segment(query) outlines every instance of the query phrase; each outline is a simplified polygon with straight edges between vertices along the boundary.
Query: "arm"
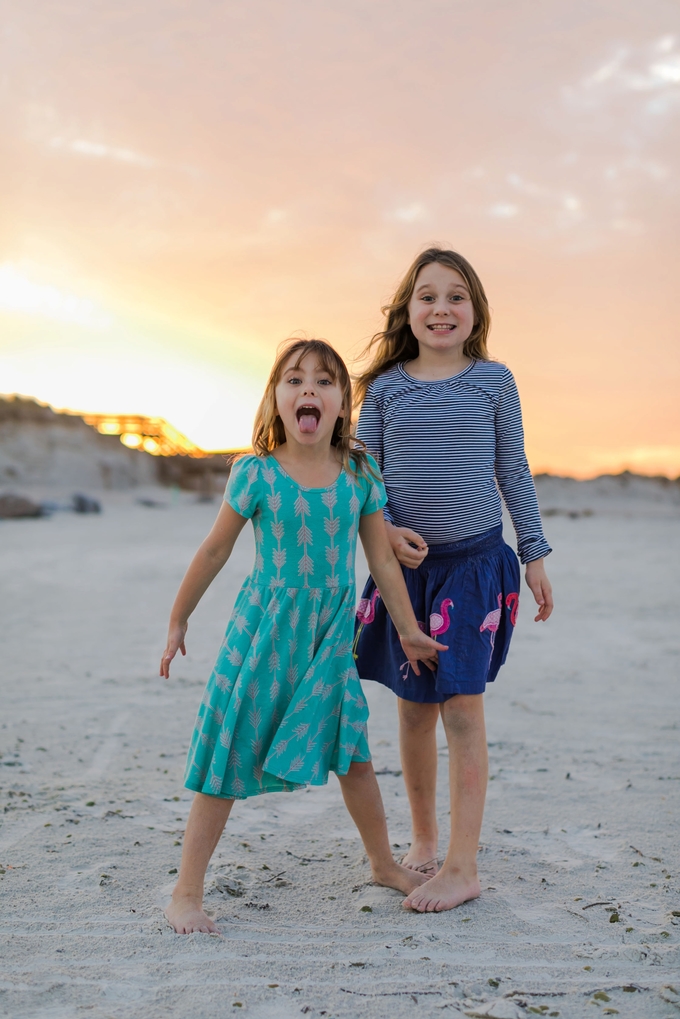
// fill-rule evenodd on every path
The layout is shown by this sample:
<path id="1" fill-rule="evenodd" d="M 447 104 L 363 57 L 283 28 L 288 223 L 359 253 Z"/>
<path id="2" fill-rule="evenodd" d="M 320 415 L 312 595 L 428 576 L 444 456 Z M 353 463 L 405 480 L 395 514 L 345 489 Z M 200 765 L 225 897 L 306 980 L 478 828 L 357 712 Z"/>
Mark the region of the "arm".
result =
<path id="1" fill-rule="evenodd" d="M 546 621 L 553 610 L 552 589 L 545 570 L 544 557 L 552 551 L 544 536 L 535 488 L 525 452 L 520 401 L 513 375 L 508 370 L 496 411 L 496 478 L 514 525 L 518 540 L 518 550 L 521 561 L 526 565 L 526 580 L 539 608 L 535 621 Z"/>
<path id="2" fill-rule="evenodd" d="M 357 438 L 364 442 L 369 451 L 376 459 L 382 471 L 384 460 L 383 421 L 380 406 L 370 386 L 362 405 L 356 432 Z M 388 504 L 383 510 L 389 541 L 395 555 L 400 563 L 409 568 L 417 568 L 428 553 L 428 548 L 422 537 L 408 528 L 395 526 Z"/>
<path id="3" fill-rule="evenodd" d="M 359 532 L 370 570 L 397 631 L 405 653 L 416 674 L 421 675 L 417 663 L 421 659 L 432 671 L 436 664 L 438 650 L 448 650 L 448 646 L 440 644 L 419 630 L 399 564 L 392 550 L 381 511 L 361 516 Z"/>
<path id="4" fill-rule="evenodd" d="M 192 561 L 179 588 L 171 613 L 166 649 L 161 660 L 160 675 L 169 678 L 170 664 L 179 649 L 186 656 L 185 639 L 189 618 L 207 589 L 229 558 L 236 540 L 246 522 L 246 518 L 237 513 L 228 503 L 223 502 L 214 525 L 210 532 L 199 548 Z"/>

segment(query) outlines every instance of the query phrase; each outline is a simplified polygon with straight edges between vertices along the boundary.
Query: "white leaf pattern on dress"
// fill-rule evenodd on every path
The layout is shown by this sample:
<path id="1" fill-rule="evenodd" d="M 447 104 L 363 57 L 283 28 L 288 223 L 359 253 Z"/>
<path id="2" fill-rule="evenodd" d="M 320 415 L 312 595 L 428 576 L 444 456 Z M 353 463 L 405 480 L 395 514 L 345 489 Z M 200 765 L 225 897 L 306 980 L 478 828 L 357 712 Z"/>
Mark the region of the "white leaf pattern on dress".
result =
<path id="1" fill-rule="evenodd" d="M 257 730 L 261 722 L 262 718 L 262 713 L 260 708 L 254 708 L 249 710 L 248 715 L 248 719 L 253 729 Z"/>
<path id="2" fill-rule="evenodd" d="M 300 575 L 312 573 L 314 568 L 314 564 L 312 558 L 306 553 L 299 559 L 298 572 Z"/>
<path id="3" fill-rule="evenodd" d="M 340 526 L 340 518 L 336 517 L 337 518 L 326 518 L 324 522 L 324 527 L 327 534 L 332 537 L 338 533 Z"/>
<path id="4" fill-rule="evenodd" d="M 297 531 L 297 541 L 298 545 L 302 545 L 310 543 L 312 540 L 312 531 L 304 522 Z"/>

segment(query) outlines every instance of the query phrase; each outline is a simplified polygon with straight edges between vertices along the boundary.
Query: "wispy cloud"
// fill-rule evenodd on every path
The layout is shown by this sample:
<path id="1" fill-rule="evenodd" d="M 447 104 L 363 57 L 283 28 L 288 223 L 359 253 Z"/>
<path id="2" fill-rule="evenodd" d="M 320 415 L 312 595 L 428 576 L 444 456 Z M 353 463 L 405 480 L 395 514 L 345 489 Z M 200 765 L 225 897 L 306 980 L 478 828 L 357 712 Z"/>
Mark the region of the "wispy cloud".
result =
<path id="1" fill-rule="evenodd" d="M 680 99 L 680 50 L 675 36 L 666 35 L 644 46 L 623 46 L 592 71 L 585 75 L 577 84 L 568 86 L 562 91 L 567 104 L 598 105 L 608 97 L 626 93 L 648 93 L 663 94 L 666 100 L 673 98 Z M 664 112 L 674 104 L 666 101 L 661 104 L 657 101 L 648 112 Z"/>
<path id="2" fill-rule="evenodd" d="M 505 202 L 493 204 L 488 210 L 489 215 L 497 218 L 508 219 L 516 217 L 519 213 L 520 209 L 516 204 Z"/>
<path id="3" fill-rule="evenodd" d="M 398 207 L 386 213 L 385 217 L 388 221 L 408 224 L 421 223 L 427 221 L 430 217 L 429 211 L 423 203 L 417 201 L 410 204 Z"/>
<path id="4" fill-rule="evenodd" d="M 49 144 L 51 148 L 67 151 L 77 155 L 99 159 L 107 159 L 117 162 L 125 163 L 145 168 L 151 168 L 158 165 L 156 161 L 147 156 L 129 149 L 111 146 L 81 138 L 69 139 L 57 136 L 50 139 Z"/>

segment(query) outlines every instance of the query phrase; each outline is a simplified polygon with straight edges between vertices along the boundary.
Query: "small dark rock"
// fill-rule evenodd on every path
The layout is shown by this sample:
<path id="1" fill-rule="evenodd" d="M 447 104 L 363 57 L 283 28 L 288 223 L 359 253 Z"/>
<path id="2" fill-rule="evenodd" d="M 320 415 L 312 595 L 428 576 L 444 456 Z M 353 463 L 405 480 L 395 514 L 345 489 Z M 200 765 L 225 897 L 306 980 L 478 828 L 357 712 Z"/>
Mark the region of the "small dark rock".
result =
<path id="1" fill-rule="evenodd" d="M 79 513 L 101 513 L 101 505 L 97 500 L 79 493 L 72 495 L 72 507 L 74 512 Z"/>
<path id="2" fill-rule="evenodd" d="M 43 510 L 40 505 L 27 498 L 12 494 L 0 495 L 0 519 L 29 518 L 35 518 L 43 515 Z"/>

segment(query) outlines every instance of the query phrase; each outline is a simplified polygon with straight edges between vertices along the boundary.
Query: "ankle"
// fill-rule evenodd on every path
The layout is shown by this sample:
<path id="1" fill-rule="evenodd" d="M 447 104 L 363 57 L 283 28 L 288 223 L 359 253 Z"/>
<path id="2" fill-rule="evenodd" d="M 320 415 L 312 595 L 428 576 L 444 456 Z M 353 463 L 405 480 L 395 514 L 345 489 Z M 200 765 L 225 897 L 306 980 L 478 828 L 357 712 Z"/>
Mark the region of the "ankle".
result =
<path id="1" fill-rule="evenodd" d="M 391 873 L 398 865 L 391 855 L 389 857 L 378 859 L 380 860 L 369 860 L 369 863 L 372 875 L 375 880 Z"/>
<path id="2" fill-rule="evenodd" d="M 411 845 L 426 846 L 432 846 L 436 848 L 438 844 L 438 831 L 436 827 L 425 830 L 413 831 L 411 837 Z"/>
<path id="3" fill-rule="evenodd" d="M 177 903 L 181 902 L 202 905 L 203 897 L 203 891 L 189 888 L 186 889 L 176 885 L 171 897 L 173 902 Z"/>
<path id="4" fill-rule="evenodd" d="M 444 861 L 441 869 L 452 875 L 456 875 L 467 881 L 472 881 L 478 878 L 477 864 L 476 859 L 452 858 L 447 857 Z"/>

